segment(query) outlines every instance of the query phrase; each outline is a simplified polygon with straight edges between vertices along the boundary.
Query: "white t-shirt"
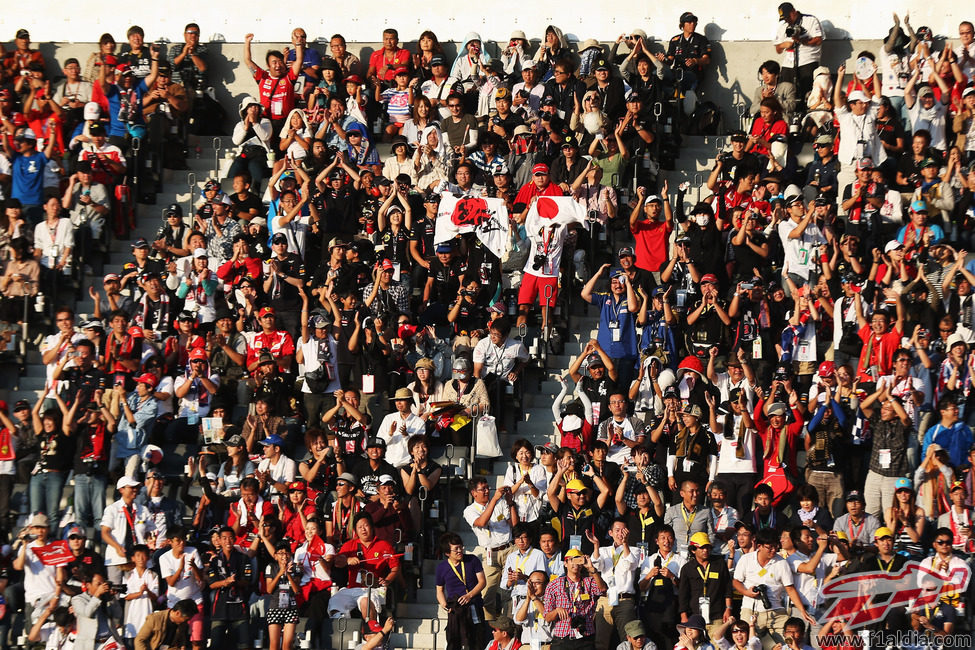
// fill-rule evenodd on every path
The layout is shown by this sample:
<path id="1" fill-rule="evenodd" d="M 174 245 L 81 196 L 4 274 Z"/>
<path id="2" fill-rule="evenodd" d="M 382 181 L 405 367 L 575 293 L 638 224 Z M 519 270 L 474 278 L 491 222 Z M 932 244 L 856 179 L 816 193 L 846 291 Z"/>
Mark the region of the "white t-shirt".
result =
<path id="1" fill-rule="evenodd" d="M 190 567 L 194 566 L 202 572 L 203 565 L 197 549 L 186 546 L 184 550 L 185 559 L 181 576 L 174 585 L 167 587 L 167 606 L 171 608 L 179 601 L 187 598 L 191 599 L 200 606 L 203 602 L 201 586 L 197 581 Z M 175 575 L 180 563 L 180 559 L 174 557 L 171 549 L 159 557 L 159 567 L 163 580 Z"/>
<path id="2" fill-rule="evenodd" d="M 522 343 L 511 338 L 507 338 L 501 347 L 495 345 L 488 337 L 484 337 L 474 348 L 472 357 L 475 364 L 483 364 L 483 374 L 493 374 L 503 376 L 512 371 L 518 360 L 528 362 L 530 356 Z"/>
<path id="3" fill-rule="evenodd" d="M 755 457 L 756 441 L 756 431 L 751 428 L 746 428 L 744 434 L 744 455 L 741 459 L 737 457 L 739 431 L 742 415 L 731 415 L 732 431 L 724 431 L 720 434 L 713 434 L 718 448 L 718 461 L 717 474 L 732 473 L 751 473 L 757 471 L 757 465 Z M 725 416 L 718 416 L 718 422 L 724 425 L 726 420 Z"/>
<path id="4" fill-rule="evenodd" d="M 148 616 L 154 611 L 153 604 L 148 595 L 142 594 L 139 598 L 125 602 L 124 627 L 124 637 L 129 638 L 135 637 Z M 159 580 L 155 572 L 147 568 L 140 577 L 134 568 L 125 574 L 124 582 L 127 587 L 128 594 L 139 593 L 142 589 L 143 585 L 147 585 L 149 590 L 154 594 L 159 595 Z"/>
<path id="5" fill-rule="evenodd" d="M 206 399 L 203 404 L 191 387 L 189 391 L 179 401 L 179 407 L 176 417 L 189 417 L 194 414 L 200 418 L 205 417 L 209 414 L 215 395 L 211 394 L 207 395 Z M 184 374 L 179 376 L 175 379 L 173 389 L 179 388 L 190 379 Z M 220 384 L 220 378 L 217 373 L 213 372 L 207 376 L 208 380 L 218 387 Z"/>
<path id="6" fill-rule="evenodd" d="M 121 546 L 126 547 L 126 533 L 130 527 L 123 500 L 120 499 L 106 506 L 100 526 L 111 528 L 111 533 L 114 538 Z M 133 503 L 132 530 L 135 536 L 134 543 L 145 545 L 147 534 L 155 529 L 152 516 L 144 505 Z M 127 558 L 118 554 L 113 546 L 106 546 L 105 553 L 105 566 L 115 566 L 127 563 Z"/>
<path id="7" fill-rule="evenodd" d="M 65 344 L 59 349 L 56 357 L 51 363 L 46 365 L 46 384 L 51 386 L 54 370 L 63 358 L 68 352 L 71 346 L 86 338 L 83 333 L 76 332 L 71 335 L 70 344 Z M 62 334 L 59 332 L 45 337 L 39 348 L 42 355 L 48 351 L 58 346 Z M 44 397 L 50 399 L 56 399 L 53 389 Z M 67 383 L 62 380 L 58 382 L 58 390 Z"/>
<path id="8" fill-rule="evenodd" d="M 887 154 L 880 141 L 876 126 L 879 103 L 872 99 L 863 115 L 854 115 L 847 104 L 835 110 L 835 114 L 840 126 L 841 139 L 837 157 L 841 165 L 854 165 L 861 158 L 870 156 L 877 166 L 886 160 Z"/>
<path id="9" fill-rule="evenodd" d="M 800 44 L 798 48 L 799 52 L 798 64 L 800 67 L 812 63 L 819 63 L 821 56 L 821 45 L 810 45 Z M 805 31 L 805 36 L 811 38 L 823 36 L 822 28 L 818 19 L 812 15 L 800 13 L 800 25 Z M 783 69 L 792 69 L 796 64 L 794 51 L 790 49 L 782 51 L 780 62 Z M 785 21 L 779 20 L 775 40 L 776 44 L 791 40 L 785 35 L 788 25 Z"/>
<path id="10" fill-rule="evenodd" d="M 173 401 L 172 397 L 174 392 L 174 379 L 170 376 L 164 375 L 159 382 L 154 390 L 157 393 L 166 393 L 170 395 L 170 399 L 164 400 L 157 400 L 157 417 L 173 413 Z"/>
<path id="11" fill-rule="evenodd" d="M 483 527 L 474 526 L 474 522 L 484 511 L 487 504 L 482 505 L 476 502 L 471 503 L 464 511 L 464 518 L 471 527 L 477 539 L 478 545 L 484 548 L 494 548 L 511 542 L 510 509 L 505 499 L 499 499 L 495 506 L 487 526 Z"/>
<path id="12" fill-rule="evenodd" d="M 883 90 L 882 94 L 887 97 L 903 97 L 906 84 L 911 73 L 907 57 L 892 53 L 881 53 L 878 60 Z"/>
<path id="13" fill-rule="evenodd" d="M 279 457 L 277 464 L 272 465 L 270 459 L 266 458 L 262 458 L 258 465 L 258 472 L 270 472 L 270 482 L 276 483 L 280 482 L 285 483 L 291 482 L 295 477 L 297 469 L 295 461 L 285 455 Z M 271 489 L 272 493 L 275 490 Z"/>
<path id="14" fill-rule="evenodd" d="M 544 278 L 558 278 L 563 246 L 569 230 L 564 226 L 557 224 L 542 228 L 542 232 L 529 232 L 528 234 L 532 247 L 524 268 L 524 273 Z M 539 255 L 545 257 L 545 261 L 538 270 L 534 268 L 534 258 Z"/>
<path id="15" fill-rule="evenodd" d="M 385 416 L 378 429 L 375 429 L 375 435 L 386 441 L 387 445 L 385 455 L 385 460 L 396 469 L 405 466 L 411 460 L 408 449 L 408 442 L 411 437 L 425 433 L 426 424 L 424 420 L 410 412 L 404 421 L 398 412 L 393 411 Z M 405 433 L 400 430 L 401 425 L 405 425 Z M 392 428 L 396 426 L 396 432 L 392 434 Z"/>
<path id="16" fill-rule="evenodd" d="M 24 576 L 24 592 L 25 602 L 35 603 L 41 599 L 49 599 L 54 592 L 56 587 L 55 579 L 56 567 L 44 565 L 32 549 L 46 545 L 49 541 L 43 544 L 38 540 L 29 543 L 25 553 Z"/>
<path id="17" fill-rule="evenodd" d="M 750 589 L 759 584 L 764 584 L 768 586 L 767 595 L 774 609 L 784 607 L 788 597 L 784 588 L 794 584 L 792 571 L 787 561 L 776 554 L 764 567 L 760 565 L 757 559 L 757 550 L 742 556 L 735 568 L 733 578 L 743 583 L 746 589 Z M 757 612 L 766 611 L 761 600 L 748 597 L 743 597 L 742 610 L 751 610 Z"/>
<path id="18" fill-rule="evenodd" d="M 284 215 L 276 215 L 270 221 L 271 233 L 276 234 L 280 232 L 284 233 L 288 240 L 288 252 L 295 253 L 304 258 L 306 240 L 307 236 L 311 229 L 311 218 L 309 215 L 297 216 L 288 223 L 283 225 L 280 223 Z"/>
<path id="19" fill-rule="evenodd" d="M 946 149 L 945 129 L 947 110 L 947 106 L 936 99 L 932 107 L 928 109 L 922 108 L 920 98 L 916 98 L 915 104 L 907 109 L 912 132 L 916 133 L 919 129 L 927 129 L 931 135 L 931 147 L 942 151 Z"/>
<path id="20" fill-rule="evenodd" d="M 789 238 L 789 234 L 799 223 L 789 219 L 778 225 L 778 232 L 785 254 L 785 262 L 788 268 L 788 272 L 799 276 L 808 280 L 810 272 L 815 269 L 815 260 L 818 254 L 816 247 L 826 242 L 825 238 L 816 223 L 809 223 L 799 237 L 794 239 Z"/>
<path id="21" fill-rule="evenodd" d="M 298 341 L 302 351 L 303 359 L 300 369 L 301 375 L 312 372 L 321 367 L 319 359 L 319 340 L 314 335 L 310 335 L 307 342 Z M 333 337 L 327 336 L 332 369 L 332 380 L 323 393 L 330 395 L 340 388 L 336 364 L 337 354 L 337 342 Z M 302 381 L 302 393 L 307 394 L 313 393 L 307 381 Z"/>

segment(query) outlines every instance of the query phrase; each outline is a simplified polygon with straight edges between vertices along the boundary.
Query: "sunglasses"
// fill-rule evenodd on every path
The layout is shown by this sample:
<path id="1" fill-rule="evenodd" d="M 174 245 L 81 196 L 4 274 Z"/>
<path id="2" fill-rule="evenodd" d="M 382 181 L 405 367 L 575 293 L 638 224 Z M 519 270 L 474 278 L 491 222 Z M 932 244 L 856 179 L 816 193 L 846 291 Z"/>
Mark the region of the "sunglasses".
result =
<path id="1" fill-rule="evenodd" d="M 935 540 L 933 543 L 936 545 L 949 545 L 951 544 L 951 540 L 947 540 L 944 539 L 940 540 Z"/>
<path id="2" fill-rule="evenodd" d="M 75 534 L 73 534 L 68 536 L 69 541 L 70 540 L 86 540 L 86 536 Z"/>

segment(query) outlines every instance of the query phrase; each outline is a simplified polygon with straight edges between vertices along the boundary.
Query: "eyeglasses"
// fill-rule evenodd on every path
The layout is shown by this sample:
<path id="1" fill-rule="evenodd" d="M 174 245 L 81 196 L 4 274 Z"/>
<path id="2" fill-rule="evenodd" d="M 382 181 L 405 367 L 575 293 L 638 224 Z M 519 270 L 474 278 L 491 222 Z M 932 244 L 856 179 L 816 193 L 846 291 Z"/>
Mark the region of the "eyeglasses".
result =
<path id="1" fill-rule="evenodd" d="M 548 176 L 548 173 L 542 172 L 537 172 L 532 175 L 535 177 L 544 177 Z"/>
<path id="2" fill-rule="evenodd" d="M 935 540 L 933 543 L 936 545 L 950 545 L 952 540 L 948 539 L 943 539 L 941 540 Z"/>
<path id="3" fill-rule="evenodd" d="M 895 360 L 895 363 L 900 363 L 904 362 L 905 363 L 911 361 L 909 360 L 911 359 L 902 357 Z"/>
<path id="4" fill-rule="evenodd" d="M 455 104 L 448 104 L 448 108 L 451 109 L 457 109 L 461 108 L 461 104 L 457 103 Z"/>
<path id="5" fill-rule="evenodd" d="M 489 491 L 490 489 L 489 487 L 485 485 L 485 486 L 478 487 L 473 490 L 473 491 L 480 492 L 485 491 Z"/>

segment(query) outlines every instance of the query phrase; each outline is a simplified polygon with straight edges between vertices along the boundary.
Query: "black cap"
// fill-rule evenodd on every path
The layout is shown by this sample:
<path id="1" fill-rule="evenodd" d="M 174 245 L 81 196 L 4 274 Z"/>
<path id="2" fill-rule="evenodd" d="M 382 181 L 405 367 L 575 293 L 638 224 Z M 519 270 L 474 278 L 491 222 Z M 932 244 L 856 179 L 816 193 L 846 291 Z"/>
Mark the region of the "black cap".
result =
<path id="1" fill-rule="evenodd" d="M 601 70 L 605 70 L 609 71 L 611 68 L 607 61 L 601 58 L 595 62 L 593 70 L 596 71 Z"/>
<path id="2" fill-rule="evenodd" d="M 27 399 L 21 399 L 16 402 L 13 408 L 13 412 L 25 409 L 30 410 L 31 406 Z"/>
<path id="3" fill-rule="evenodd" d="M 683 13 L 680 17 L 680 24 L 682 25 L 688 22 L 698 23 L 698 18 L 692 12 L 688 11 Z"/>
<path id="4" fill-rule="evenodd" d="M 795 10 L 793 4 L 790 2 L 782 2 L 778 7 L 779 20 L 786 20 L 791 13 Z"/>
<path id="5" fill-rule="evenodd" d="M 553 96 L 547 95 L 541 100 L 541 106 L 555 106 L 556 102 Z"/>
<path id="6" fill-rule="evenodd" d="M 133 249 L 142 248 L 149 248 L 149 244 L 145 238 L 139 238 L 134 242 L 133 242 L 131 246 Z"/>
<path id="7" fill-rule="evenodd" d="M 182 217 L 183 213 L 182 209 L 180 205 L 176 203 L 173 203 L 165 208 L 164 213 L 165 217 L 174 216 Z"/>
<path id="8" fill-rule="evenodd" d="M 445 65 L 445 61 L 442 55 L 435 55 L 431 57 L 430 64 L 431 67 L 438 65 Z"/>
<path id="9" fill-rule="evenodd" d="M 106 135 L 106 131 L 103 125 L 99 123 L 89 125 L 89 136 L 102 136 Z"/>
<path id="10" fill-rule="evenodd" d="M 731 132 L 730 137 L 730 141 L 747 141 L 747 135 L 744 131 L 739 129 L 740 130 L 735 130 Z"/>
<path id="11" fill-rule="evenodd" d="M 172 77 L 172 67 L 168 61 L 162 61 L 158 63 L 157 70 L 157 75 L 168 77 Z"/>
<path id="12" fill-rule="evenodd" d="M 377 447 L 386 448 L 386 441 L 382 438 L 373 436 L 367 439 L 366 448 Z"/>
<path id="13" fill-rule="evenodd" d="M 273 235 L 271 242 L 273 244 L 287 243 L 287 236 L 283 233 L 280 232 Z"/>
<path id="14" fill-rule="evenodd" d="M 15 38 L 20 39 L 29 39 L 30 37 L 29 33 L 27 29 L 21 28 L 16 33 Z"/>

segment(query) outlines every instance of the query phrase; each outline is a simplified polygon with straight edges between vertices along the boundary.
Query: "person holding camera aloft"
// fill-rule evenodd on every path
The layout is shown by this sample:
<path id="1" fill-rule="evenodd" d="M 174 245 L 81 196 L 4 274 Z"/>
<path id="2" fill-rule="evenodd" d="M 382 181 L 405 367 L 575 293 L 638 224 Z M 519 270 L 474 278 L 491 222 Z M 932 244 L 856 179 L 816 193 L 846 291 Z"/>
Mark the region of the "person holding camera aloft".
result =
<path id="1" fill-rule="evenodd" d="M 595 626 L 596 602 L 607 592 L 607 587 L 599 572 L 595 570 L 590 556 L 574 547 L 564 552 L 564 559 L 566 574 L 551 581 L 546 588 L 544 598 L 544 618 L 546 622 L 553 623 L 551 650 L 590 650 L 595 648 Z"/>
<path id="2" fill-rule="evenodd" d="M 621 269 L 615 268 L 610 271 L 609 293 L 594 292 L 595 285 L 612 264 L 603 264 L 581 290 L 582 299 L 600 308 L 600 319 L 597 340 L 601 348 L 607 352 L 618 372 L 618 384 L 628 388 L 632 382 L 638 357 L 636 330 L 636 315 L 640 307 L 635 289 Z"/>
<path id="3" fill-rule="evenodd" d="M 823 31 L 819 20 L 814 16 L 802 13 L 795 9 L 791 2 L 784 2 L 778 6 L 779 21 L 775 41 L 776 52 L 782 55 L 780 80 L 791 83 L 796 87 L 799 102 L 804 105 L 806 95 L 812 90 L 814 70 L 819 64 L 823 39 Z"/>

